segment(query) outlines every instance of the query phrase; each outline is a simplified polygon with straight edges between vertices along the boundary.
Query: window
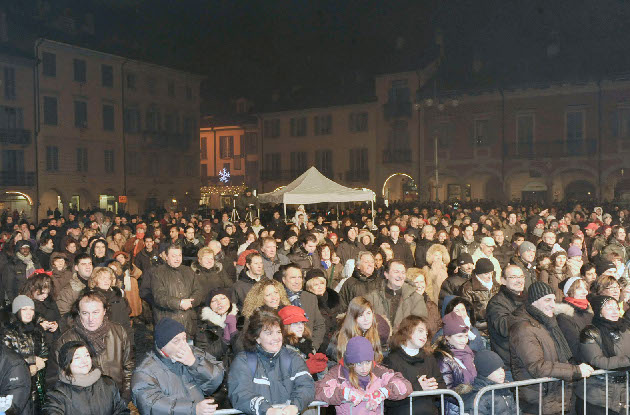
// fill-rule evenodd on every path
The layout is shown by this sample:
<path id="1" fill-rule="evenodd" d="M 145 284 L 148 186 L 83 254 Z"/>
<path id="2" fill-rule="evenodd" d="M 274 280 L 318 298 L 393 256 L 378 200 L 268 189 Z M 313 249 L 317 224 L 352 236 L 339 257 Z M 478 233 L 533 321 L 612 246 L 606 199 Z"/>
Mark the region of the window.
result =
<path id="1" fill-rule="evenodd" d="M 365 181 L 369 180 L 368 155 L 368 148 L 354 148 L 349 150 L 349 164 L 350 168 L 349 171 L 350 181 Z"/>
<path id="2" fill-rule="evenodd" d="M 140 115 L 140 110 L 133 108 L 127 108 L 124 112 L 124 128 L 126 132 L 135 133 L 139 132 L 141 124 Z"/>
<path id="3" fill-rule="evenodd" d="M 58 106 L 56 97 L 50 97 L 46 96 L 43 98 L 44 110 L 44 124 L 49 125 L 58 125 Z"/>
<path id="4" fill-rule="evenodd" d="M 136 89 L 136 75 L 133 73 L 128 73 L 126 76 L 126 85 L 127 89 L 134 90 Z"/>
<path id="5" fill-rule="evenodd" d="M 147 89 L 149 94 L 154 95 L 156 94 L 156 79 L 153 77 L 148 77 L 147 80 Z"/>
<path id="6" fill-rule="evenodd" d="M 168 161 L 168 170 L 169 176 L 174 177 L 179 176 L 180 172 L 180 158 L 176 156 L 171 156 Z"/>
<path id="7" fill-rule="evenodd" d="M 160 130 L 161 130 L 161 116 L 159 112 L 154 108 L 149 108 L 146 113 L 145 124 L 146 130 L 154 132 Z"/>
<path id="8" fill-rule="evenodd" d="M 175 132 L 175 116 L 172 114 L 165 114 L 164 121 L 165 127 L 165 131 L 171 133 Z"/>
<path id="9" fill-rule="evenodd" d="M 192 100 L 193 96 L 192 92 L 192 88 L 189 86 L 187 86 L 186 89 L 186 97 L 188 100 Z"/>
<path id="10" fill-rule="evenodd" d="M 453 140 L 455 127 L 453 123 L 446 121 L 442 121 L 437 124 L 435 128 L 435 132 L 437 137 L 438 143 L 438 149 L 445 149 L 449 148 Z"/>
<path id="11" fill-rule="evenodd" d="M 246 132 L 245 135 L 244 150 L 243 154 L 255 154 L 258 152 L 257 147 L 257 133 L 255 132 Z"/>
<path id="12" fill-rule="evenodd" d="M 130 175 L 134 175 L 134 176 L 139 174 L 139 169 L 140 163 L 139 156 L 138 152 L 134 151 L 129 151 L 127 154 L 127 170 Z"/>
<path id="13" fill-rule="evenodd" d="M 11 67 L 4 67 L 4 95 L 5 99 L 11 99 L 11 100 L 16 98 L 16 85 L 15 72 L 15 68 Z"/>
<path id="14" fill-rule="evenodd" d="M 102 112 L 103 120 L 103 129 L 106 131 L 114 131 L 115 127 L 114 114 L 114 106 L 107 104 L 103 104 Z"/>
<path id="15" fill-rule="evenodd" d="M 392 102 L 410 102 L 410 92 L 407 79 L 400 80 L 393 80 L 391 83 L 390 90 L 388 91 L 389 101 Z"/>
<path id="16" fill-rule="evenodd" d="M 263 124 L 264 137 L 267 138 L 276 138 L 280 136 L 280 120 L 278 119 L 273 119 L 271 120 L 265 120 Z"/>
<path id="17" fill-rule="evenodd" d="M 187 177 L 193 177 L 194 175 L 194 171 L 195 163 L 193 162 L 193 158 L 189 156 L 185 156 L 184 159 L 184 175 Z M 204 166 L 206 169 L 206 177 L 207 175 L 207 168 L 205 164 Z"/>
<path id="18" fill-rule="evenodd" d="M 74 101 L 75 126 L 75 127 L 80 128 L 87 128 L 87 103 L 83 101 Z"/>
<path id="19" fill-rule="evenodd" d="M 566 132 L 567 150 L 568 154 L 582 154 L 584 141 L 584 132 L 585 128 L 584 123 L 584 111 L 570 111 L 566 113 Z"/>
<path id="20" fill-rule="evenodd" d="M 24 127 L 23 109 L 19 108 L 4 106 L 0 106 L 0 129 L 23 129 Z"/>
<path id="21" fill-rule="evenodd" d="M 299 118 L 290 118 L 290 132 L 292 137 L 300 137 L 306 135 L 307 128 L 307 124 L 306 117 Z"/>
<path id="22" fill-rule="evenodd" d="M 114 151 L 112 150 L 104 150 L 104 167 L 105 173 L 113 173 L 114 171 Z"/>
<path id="23" fill-rule="evenodd" d="M 404 120 L 397 120 L 392 123 L 392 129 L 390 130 L 390 134 L 388 138 L 388 149 L 391 151 L 398 151 L 408 153 L 410 150 L 410 143 L 408 126 L 408 122 Z"/>
<path id="24" fill-rule="evenodd" d="M 85 60 L 77 59 L 73 59 L 74 76 L 74 80 L 78 82 L 86 82 L 86 62 Z"/>
<path id="25" fill-rule="evenodd" d="M 281 172 L 281 153 L 269 153 L 265 155 L 265 168 L 270 178 L 273 178 L 279 176 Z"/>
<path id="26" fill-rule="evenodd" d="M 175 82 L 173 81 L 169 81 L 168 84 L 168 96 L 172 98 L 176 97 L 175 96 Z"/>
<path id="27" fill-rule="evenodd" d="M 293 178 L 297 177 L 306 171 L 307 167 L 307 152 L 291 152 L 290 157 L 290 166 L 291 174 Z"/>
<path id="28" fill-rule="evenodd" d="M 332 133 L 332 115 L 328 114 L 329 115 L 315 116 L 315 127 L 314 129 L 315 135 L 327 135 Z"/>
<path id="29" fill-rule="evenodd" d="M 612 116 L 611 128 L 613 137 L 630 138 L 630 108 L 623 107 L 617 109 L 613 111 Z"/>
<path id="30" fill-rule="evenodd" d="M 349 130 L 352 132 L 363 132 L 368 130 L 368 112 L 359 112 L 357 113 L 351 113 L 349 116 Z"/>
<path id="31" fill-rule="evenodd" d="M 46 146 L 46 170 L 50 172 L 57 171 L 59 170 L 58 159 L 58 146 Z"/>
<path id="32" fill-rule="evenodd" d="M 160 165 L 159 158 L 158 154 L 153 153 L 155 154 L 149 154 L 147 158 L 148 168 L 148 175 L 153 177 L 159 175 L 159 169 Z"/>
<path id="33" fill-rule="evenodd" d="M 207 160 L 207 137 L 201 137 L 200 154 L 201 161 L 202 160 Z"/>
<path id="34" fill-rule="evenodd" d="M 234 153 L 234 136 L 220 136 L 220 158 L 225 159 L 232 158 Z"/>
<path id="35" fill-rule="evenodd" d="M 478 119 L 474 121 L 474 145 L 478 147 L 488 146 L 490 137 L 489 136 L 489 125 L 490 123 L 488 119 Z"/>
<path id="36" fill-rule="evenodd" d="M 582 141 L 584 137 L 584 115 L 583 111 L 569 111 L 566 115 L 566 139 L 568 143 Z"/>
<path id="37" fill-rule="evenodd" d="M 52 53 L 46 52 L 42 52 L 42 71 L 44 76 L 56 77 L 56 55 Z"/>
<path id="38" fill-rule="evenodd" d="M 80 172 L 87 172 L 88 170 L 88 152 L 87 148 L 77 148 L 77 171 Z"/>
<path id="39" fill-rule="evenodd" d="M 517 154 L 526 155 L 533 153 L 534 129 L 534 114 L 523 114 L 517 116 L 517 149 L 516 147 Z"/>
<path id="40" fill-rule="evenodd" d="M 333 163 L 332 165 L 333 154 L 331 150 L 317 150 L 315 153 L 315 165 L 318 170 L 328 178 L 333 179 Z"/>
<path id="41" fill-rule="evenodd" d="M 196 139 L 196 137 L 198 137 L 199 132 L 196 126 L 196 121 L 194 118 L 190 117 L 184 117 L 183 124 L 183 132 L 187 139 L 188 138 Z"/>
<path id="42" fill-rule="evenodd" d="M 102 81 L 102 86 L 105 87 L 113 87 L 113 67 L 110 65 L 106 65 L 104 63 L 101 67 Z"/>

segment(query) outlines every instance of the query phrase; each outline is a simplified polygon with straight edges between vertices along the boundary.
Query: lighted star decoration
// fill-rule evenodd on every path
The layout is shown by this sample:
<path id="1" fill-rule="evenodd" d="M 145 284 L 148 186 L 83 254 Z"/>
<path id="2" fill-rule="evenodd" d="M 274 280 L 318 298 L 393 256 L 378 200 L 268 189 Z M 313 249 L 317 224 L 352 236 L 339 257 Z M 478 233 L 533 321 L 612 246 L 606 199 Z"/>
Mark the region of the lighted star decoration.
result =
<path id="1" fill-rule="evenodd" d="M 230 172 L 225 169 L 227 168 L 223 168 L 223 169 L 219 171 L 219 180 L 224 183 L 228 183 L 228 182 L 230 178 Z"/>

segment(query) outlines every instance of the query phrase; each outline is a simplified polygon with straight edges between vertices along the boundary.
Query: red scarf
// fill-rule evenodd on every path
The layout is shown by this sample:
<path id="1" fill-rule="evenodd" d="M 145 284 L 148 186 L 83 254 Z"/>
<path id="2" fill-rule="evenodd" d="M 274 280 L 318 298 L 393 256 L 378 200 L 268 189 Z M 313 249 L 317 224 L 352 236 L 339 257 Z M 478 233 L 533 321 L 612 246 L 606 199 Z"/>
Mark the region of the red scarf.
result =
<path id="1" fill-rule="evenodd" d="M 589 307 L 589 303 L 587 299 L 577 299 L 570 297 L 566 297 L 565 296 L 564 301 L 580 309 L 585 310 Z"/>

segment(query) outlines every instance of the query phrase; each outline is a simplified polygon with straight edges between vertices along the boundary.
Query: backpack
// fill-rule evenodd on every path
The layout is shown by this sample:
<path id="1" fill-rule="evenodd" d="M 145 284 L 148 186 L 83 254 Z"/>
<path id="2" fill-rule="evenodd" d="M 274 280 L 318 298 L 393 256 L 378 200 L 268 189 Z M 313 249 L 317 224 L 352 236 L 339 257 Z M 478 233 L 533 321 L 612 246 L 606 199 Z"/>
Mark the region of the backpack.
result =
<path id="1" fill-rule="evenodd" d="M 247 357 L 247 364 L 250 370 L 252 377 L 255 376 L 255 372 L 257 367 L 257 354 L 254 352 L 246 351 Z M 291 372 L 291 365 L 292 361 L 290 353 L 288 353 L 283 349 L 281 349 L 280 353 L 280 365 L 281 369 L 284 367 L 288 367 L 290 374 Z"/>

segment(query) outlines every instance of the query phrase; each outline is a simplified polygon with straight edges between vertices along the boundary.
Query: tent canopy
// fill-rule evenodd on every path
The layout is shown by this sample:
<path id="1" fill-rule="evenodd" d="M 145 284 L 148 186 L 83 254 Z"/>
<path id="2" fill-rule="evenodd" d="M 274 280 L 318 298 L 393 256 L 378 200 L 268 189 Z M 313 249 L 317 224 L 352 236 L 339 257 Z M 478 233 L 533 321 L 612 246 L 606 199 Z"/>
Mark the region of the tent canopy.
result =
<path id="1" fill-rule="evenodd" d="M 319 203 L 326 202 L 342 202 L 373 201 L 374 192 L 365 190 L 357 190 L 343 186 L 329 179 L 319 172 L 315 167 L 311 167 L 296 179 L 285 187 L 269 193 L 260 194 L 258 198 L 261 203 L 306 204 Z"/>

